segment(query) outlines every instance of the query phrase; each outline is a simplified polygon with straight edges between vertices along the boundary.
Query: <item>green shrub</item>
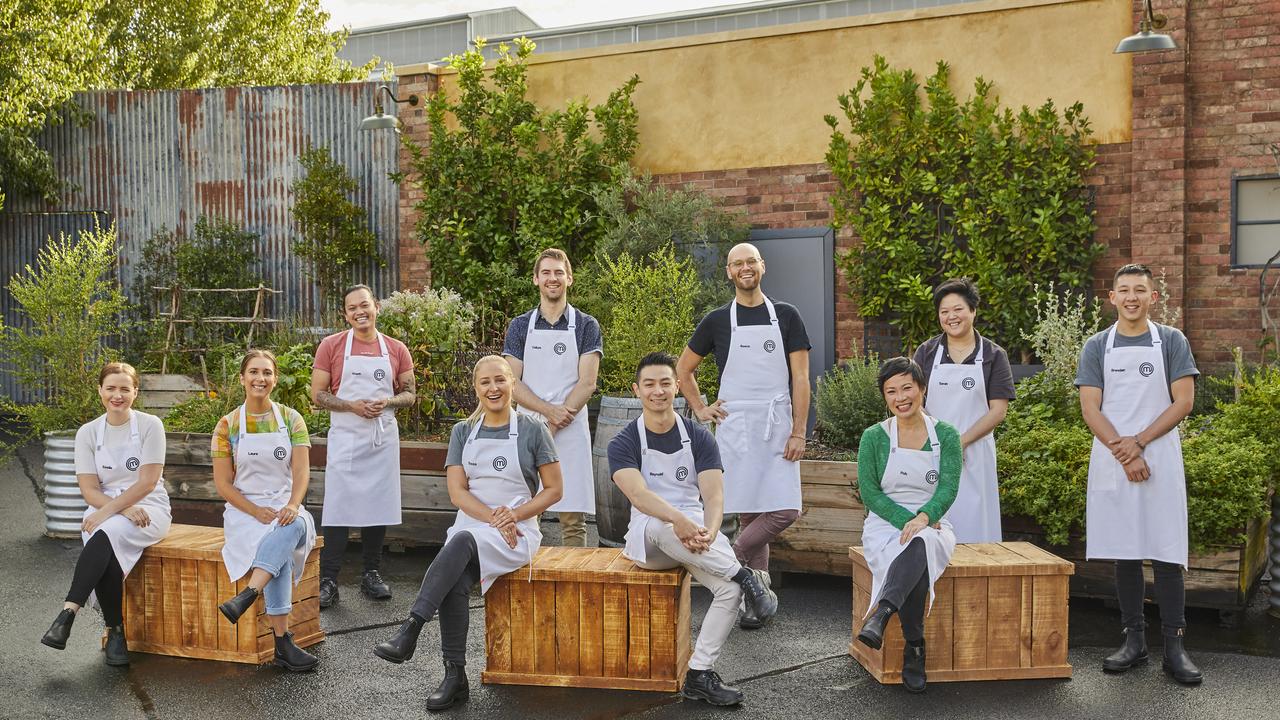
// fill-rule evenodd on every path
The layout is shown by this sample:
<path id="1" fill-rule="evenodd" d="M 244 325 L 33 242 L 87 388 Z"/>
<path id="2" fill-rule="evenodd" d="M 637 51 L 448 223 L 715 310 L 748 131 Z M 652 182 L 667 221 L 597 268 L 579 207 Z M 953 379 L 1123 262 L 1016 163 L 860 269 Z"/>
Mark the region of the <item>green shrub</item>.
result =
<path id="1" fill-rule="evenodd" d="M 911 70 L 892 68 L 878 55 L 849 92 L 839 95 L 840 114 L 824 118 L 832 130 L 826 159 L 838 186 L 832 197 L 835 226 L 851 228 L 862 241 L 838 260 L 862 316 L 886 318 L 899 329 L 904 343 L 913 347 L 938 331 L 930 289 L 948 277 L 969 276 L 983 289 L 982 321 L 990 336 L 1004 339 L 1013 358 L 1027 351 L 1021 336 L 1036 323 L 1030 299 L 1057 291 L 1088 292 L 1092 279 L 1089 268 L 1104 248 L 1094 237 L 1093 208 L 1086 177 L 1095 162 L 1089 123 L 1079 102 L 1060 112 L 1050 100 L 1037 108 L 1002 109 L 992 83 L 978 78 L 969 99 L 961 101 L 950 87 L 950 67 L 942 61 L 923 83 Z M 1052 285 L 1037 291 L 1034 282 Z"/>
<path id="2" fill-rule="evenodd" d="M 607 344 L 599 375 L 599 382 L 604 395 L 629 396 L 639 360 L 649 352 L 664 351 L 678 356 L 694 330 L 694 298 L 699 287 L 697 275 L 689 259 L 678 259 L 669 244 L 638 260 L 625 251 L 615 260 L 602 258 L 603 274 L 599 280 L 607 290 L 611 306 L 605 322 Z M 714 375 L 703 372 L 699 377 L 701 392 L 709 397 L 714 397 Z M 702 369 L 713 372 L 712 363 L 702 363 Z"/>
<path id="3" fill-rule="evenodd" d="M 1193 552 L 1205 552 L 1213 545 L 1225 545 L 1245 542 L 1243 528 L 1250 519 L 1263 519 L 1268 516 L 1267 489 L 1275 460 L 1274 441 L 1269 447 L 1253 437 L 1240 435 L 1228 426 L 1209 426 L 1201 431 L 1189 433 L 1182 443 L 1186 476 L 1190 543 Z"/>
<path id="4" fill-rule="evenodd" d="M 818 380 L 815 402 L 818 435 L 822 443 L 853 453 L 857 452 L 863 430 L 887 417 L 888 413 L 878 383 L 879 357 L 873 352 L 864 357 L 855 357 L 831 369 Z"/>
<path id="5" fill-rule="evenodd" d="M 366 210 L 351 200 L 359 186 L 343 165 L 334 160 L 327 147 L 306 149 L 298 158 L 306 174 L 292 186 L 295 199 L 293 214 L 299 233 L 291 242 L 292 252 L 304 261 L 304 271 L 315 281 L 320 292 L 318 305 L 322 308 L 333 307 L 344 287 L 351 285 L 361 271 L 367 271 L 387 265 L 379 251 L 377 235 L 368 227 Z"/>
<path id="6" fill-rule="evenodd" d="M 1082 531 L 1084 527 L 1088 468 L 1093 436 L 1083 423 L 1065 422 L 1025 416 L 1024 422 L 1016 422 L 1000 436 L 997 442 L 997 459 L 1001 512 L 1005 515 L 1028 515 L 1044 529 L 1046 539 L 1050 544 L 1063 545 L 1067 543 L 1069 533 Z"/>
<path id="7" fill-rule="evenodd" d="M 172 407 L 164 419 L 166 432 L 202 433 L 207 434 L 213 433 L 220 419 L 234 410 L 244 401 L 243 389 L 237 388 L 239 392 L 220 393 L 216 391 L 198 394 Z"/>
<path id="8" fill-rule="evenodd" d="M 119 355 L 106 341 L 121 330 L 126 302 L 114 274 L 117 258 L 115 226 L 82 231 L 76 239 L 61 233 L 38 252 L 35 267 L 28 265 L 23 272 L 10 278 L 7 286 L 14 299 L 23 322 L 20 326 L 5 326 L 0 320 L 0 355 L 19 384 L 31 390 L 44 392 L 43 401 L 21 405 L 3 399 L 0 408 L 21 418 L 36 438 L 48 431 L 72 430 L 103 412 L 95 384 L 101 366 Z"/>
<path id="9" fill-rule="evenodd" d="M 303 343 L 276 351 L 277 363 L 277 385 L 272 395 L 274 401 L 294 409 L 302 415 L 311 435 L 325 435 L 330 427 L 330 412 L 316 410 L 311 403 L 310 387 L 315 348 L 312 344 Z"/>

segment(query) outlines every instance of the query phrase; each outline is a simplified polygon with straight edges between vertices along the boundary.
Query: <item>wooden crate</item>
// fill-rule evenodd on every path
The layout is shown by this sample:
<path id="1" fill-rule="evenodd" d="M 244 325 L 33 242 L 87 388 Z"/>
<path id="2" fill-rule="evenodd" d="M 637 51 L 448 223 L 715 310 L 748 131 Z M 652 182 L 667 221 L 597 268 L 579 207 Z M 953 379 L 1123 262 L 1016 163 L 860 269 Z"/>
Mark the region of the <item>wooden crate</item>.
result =
<path id="1" fill-rule="evenodd" d="M 849 576 L 853 572 L 847 548 L 861 543 L 861 533 L 866 511 L 857 494 L 857 466 L 856 462 L 801 460 L 802 510 L 801 517 L 770 544 L 770 570 L 777 571 Z"/>
<path id="2" fill-rule="evenodd" d="M 683 567 L 664 572 L 640 569 L 615 548 L 542 548 L 535 558 L 532 583 L 527 567 L 498 579 L 485 595 L 487 665 L 481 680 L 486 683 L 601 688 L 674 692 L 681 687 L 691 651 L 690 632 L 690 579 Z"/>
<path id="3" fill-rule="evenodd" d="M 247 576 L 230 583 L 221 556 L 223 529 L 174 523 L 166 539 L 147 548 L 125 581 L 124 618 L 126 638 L 130 651 L 235 662 L 262 664 L 274 658 L 274 642 L 261 596 L 252 611 L 246 612 L 236 625 L 231 625 L 216 607 L 246 587 Z M 296 644 L 305 648 L 325 639 L 319 623 L 319 551 L 324 539 L 317 536 L 316 545 L 308 557 L 302 579 L 294 589 L 290 623 Z"/>
<path id="4" fill-rule="evenodd" d="M 1048 678 L 1069 678 L 1073 670 L 1067 660 L 1068 640 L 1068 585 L 1073 565 L 1029 543 L 1008 542 L 995 544 L 958 545 L 947 570 L 935 585 L 936 597 L 925 627 L 927 676 L 930 682 Z M 870 601 L 871 574 L 860 546 L 849 549 L 853 570 L 853 627 L 849 652 L 881 684 L 900 684 L 904 643 L 900 624 L 896 618 L 890 620 L 881 650 L 875 650 L 856 640 Z"/>

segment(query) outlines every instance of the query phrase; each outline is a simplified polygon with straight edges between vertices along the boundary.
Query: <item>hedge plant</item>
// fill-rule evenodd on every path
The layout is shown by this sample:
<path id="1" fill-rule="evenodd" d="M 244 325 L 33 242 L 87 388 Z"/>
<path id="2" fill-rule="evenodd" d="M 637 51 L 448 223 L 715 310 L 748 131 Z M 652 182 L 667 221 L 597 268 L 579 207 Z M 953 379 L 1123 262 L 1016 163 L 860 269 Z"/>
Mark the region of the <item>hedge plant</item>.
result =
<path id="1" fill-rule="evenodd" d="M 1003 343 L 1014 357 L 1030 355 L 1022 336 L 1034 326 L 1034 299 L 1054 292 L 1087 291 L 1091 283 L 1090 266 L 1104 248 L 1094 240 L 1093 206 L 1085 177 L 1094 164 L 1090 125 L 1079 102 L 1060 112 L 1051 101 L 1016 111 L 1001 106 L 992 82 L 977 78 L 971 97 L 961 102 L 950 86 L 950 67 L 942 61 L 922 85 L 912 70 L 892 68 L 878 55 L 849 92 L 839 95 L 840 115 L 824 118 L 832 130 L 826 160 L 838 184 L 831 199 L 836 227 L 850 227 L 861 242 L 838 259 L 862 316 L 887 318 L 898 329 L 905 345 L 914 346 L 938 332 L 930 289 L 945 278 L 968 275 L 980 286 L 984 300 L 980 318 L 983 332 Z"/>

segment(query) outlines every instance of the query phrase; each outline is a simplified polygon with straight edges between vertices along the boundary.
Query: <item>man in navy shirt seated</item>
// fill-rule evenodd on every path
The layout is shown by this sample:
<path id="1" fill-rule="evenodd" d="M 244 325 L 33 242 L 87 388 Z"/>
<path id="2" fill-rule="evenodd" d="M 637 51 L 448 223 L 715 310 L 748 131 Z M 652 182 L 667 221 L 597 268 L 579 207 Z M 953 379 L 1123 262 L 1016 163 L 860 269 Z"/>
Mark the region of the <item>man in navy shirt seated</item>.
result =
<path id="1" fill-rule="evenodd" d="M 662 570 L 683 566 L 715 596 L 706 614 L 692 655 L 682 692 L 685 697 L 704 700 L 714 705 L 737 705 L 744 698 L 740 690 L 724 685 L 712 668 L 736 619 L 740 599 L 745 599 L 762 619 L 775 614 L 778 600 L 767 584 L 767 574 L 746 568 L 738 561 L 727 538 L 719 532 L 723 507 L 723 471 L 718 446 L 708 430 L 675 414 L 671 403 L 679 392 L 674 358 L 666 353 L 650 353 L 640 361 L 632 391 L 642 401 L 643 413 L 609 443 L 608 456 L 612 478 L 633 505 L 623 554 L 645 569 Z"/>

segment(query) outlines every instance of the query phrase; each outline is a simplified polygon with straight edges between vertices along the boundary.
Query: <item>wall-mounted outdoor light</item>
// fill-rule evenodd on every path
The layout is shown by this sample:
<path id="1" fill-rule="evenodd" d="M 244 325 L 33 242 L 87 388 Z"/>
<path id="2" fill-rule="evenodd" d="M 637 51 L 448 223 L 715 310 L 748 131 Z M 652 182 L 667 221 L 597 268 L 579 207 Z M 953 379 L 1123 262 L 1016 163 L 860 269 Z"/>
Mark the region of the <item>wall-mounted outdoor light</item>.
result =
<path id="1" fill-rule="evenodd" d="M 381 85 L 375 93 L 375 114 L 362 120 L 360 130 L 394 129 L 398 133 L 400 129 L 400 122 L 397 117 L 384 114 L 380 93 L 384 91 L 394 103 L 407 103 L 413 106 L 418 105 L 419 99 L 417 95 L 411 94 L 406 100 L 397 99 L 387 85 Z"/>
<path id="2" fill-rule="evenodd" d="M 1146 0 L 1144 17 L 1140 20 L 1138 33 L 1125 38 L 1116 47 L 1113 53 L 1128 53 L 1176 49 L 1176 44 L 1170 35 L 1152 32 L 1153 29 L 1157 30 L 1162 29 L 1167 25 L 1167 18 L 1164 14 L 1158 15 L 1154 14 L 1150 0 Z"/>

